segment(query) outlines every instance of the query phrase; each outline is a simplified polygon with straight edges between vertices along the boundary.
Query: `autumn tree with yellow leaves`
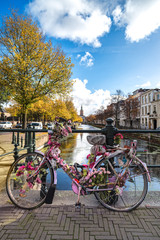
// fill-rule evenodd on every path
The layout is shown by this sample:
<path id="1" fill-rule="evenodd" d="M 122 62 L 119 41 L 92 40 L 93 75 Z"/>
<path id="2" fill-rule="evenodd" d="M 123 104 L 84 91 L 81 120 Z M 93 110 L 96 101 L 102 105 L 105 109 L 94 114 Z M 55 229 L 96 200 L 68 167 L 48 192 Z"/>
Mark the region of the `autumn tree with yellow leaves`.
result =
<path id="1" fill-rule="evenodd" d="M 74 122 L 82 122 L 83 120 L 79 115 L 78 117 L 77 111 L 74 105 L 72 100 L 70 99 L 69 99 L 65 101 L 66 106 L 68 111 L 69 111 L 70 115 L 70 119 Z"/>
<path id="2" fill-rule="evenodd" d="M 55 117 L 61 117 L 66 119 L 67 120 L 71 119 L 73 123 L 74 122 L 82 122 L 82 118 L 79 116 L 78 115 L 73 103 L 71 100 L 65 101 L 63 101 L 59 99 L 54 100 L 50 98 L 47 96 L 46 95 L 43 99 L 39 100 L 36 102 L 31 104 L 28 109 L 28 120 L 31 121 L 41 121 L 44 123 L 49 122 L 51 121 L 52 123 L 55 119 Z M 11 113 L 12 115 L 13 116 L 21 118 L 22 113 L 21 112 L 21 108 L 19 104 L 15 103 L 16 104 L 12 104 L 10 107 L 6 108 L 7 112 Z"/>
<path id="3" fill-rule="evenodd" d="M 11 17 L 5 17 L 0 29 L 0 47 L 1 51 L 0 58 L 0 86 L 6 86 L 14 101 L 15 101 L 21 106 L 23 117 L 23 127 L 26 127 L 26 115 L 28 107 L 33 103 L 37 101 L 46 95 L 51 94 L 67 94 L 71 89 L 72 83 L 70 80 L 72 66 L 71 59 L 66 57 L 64 53 L 60 47 L 52 47 L 51 41 L 46 41 L 43 35 L 35 22 L 29 17 L 22 15 L 20 15 L 16 12 L 12 12 Z"/>

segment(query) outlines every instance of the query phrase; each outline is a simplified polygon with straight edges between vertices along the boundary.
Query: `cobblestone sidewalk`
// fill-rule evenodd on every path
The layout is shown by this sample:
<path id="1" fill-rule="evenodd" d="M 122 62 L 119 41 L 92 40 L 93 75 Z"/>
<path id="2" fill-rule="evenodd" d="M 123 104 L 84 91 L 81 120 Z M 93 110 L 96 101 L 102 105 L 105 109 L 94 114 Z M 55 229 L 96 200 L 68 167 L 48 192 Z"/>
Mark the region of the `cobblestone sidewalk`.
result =
<path id="1" fill-rule="evenodd" d="M 90 207 L 82 206 L 81 209 L 76 209 L 75 206 L 62 206 L 44 205 L 43 207 L 30 211 L 21 210 L 12 206 L 6 206 L 0 207 L 0 240 L 15 240 L 20 239 L 27 240 L 31 239 L 38 240 L 62 239 L 83 240 L 93 240 L 97 239 L 101 240 L 106 239 L 113 240 L 111 239 L 136 240 L 160 240 L 160 207 L 140 208 L 129 213 L 121 213 L 110 211 L 101 207 Z"/>

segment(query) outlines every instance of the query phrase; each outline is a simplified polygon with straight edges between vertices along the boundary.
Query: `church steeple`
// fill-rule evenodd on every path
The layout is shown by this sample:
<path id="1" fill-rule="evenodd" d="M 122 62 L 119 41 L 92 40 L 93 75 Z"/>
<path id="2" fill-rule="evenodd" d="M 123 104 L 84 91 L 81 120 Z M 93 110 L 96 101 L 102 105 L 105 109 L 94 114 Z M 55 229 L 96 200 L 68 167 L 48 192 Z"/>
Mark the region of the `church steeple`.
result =
<path id="1" fill-rule="evenodd" d="M 83 109 L 81 104 L 80 116 L 83 116 Z"/>

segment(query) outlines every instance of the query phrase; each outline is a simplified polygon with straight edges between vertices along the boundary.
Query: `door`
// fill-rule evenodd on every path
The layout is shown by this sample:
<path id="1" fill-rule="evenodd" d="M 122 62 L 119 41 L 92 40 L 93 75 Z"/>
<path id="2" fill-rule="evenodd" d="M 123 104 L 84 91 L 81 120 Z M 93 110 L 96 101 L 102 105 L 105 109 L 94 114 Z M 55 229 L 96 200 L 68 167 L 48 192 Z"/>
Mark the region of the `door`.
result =
<path id="1" fill-rule="evenodd" d="M 157 120 L 155 118 L 153 121 L 153 128 L 156 129 L 157 127 Z"/>

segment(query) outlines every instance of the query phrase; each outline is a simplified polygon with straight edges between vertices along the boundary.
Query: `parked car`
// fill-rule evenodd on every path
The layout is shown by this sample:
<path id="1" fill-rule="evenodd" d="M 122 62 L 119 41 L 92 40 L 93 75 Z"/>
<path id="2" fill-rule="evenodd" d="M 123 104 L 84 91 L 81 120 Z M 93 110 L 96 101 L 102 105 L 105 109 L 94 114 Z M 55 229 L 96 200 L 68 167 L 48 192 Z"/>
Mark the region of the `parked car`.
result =
<path id="1" fill-rule="evenodd" d="M 38 129 L 43 129 L 43 125 L 42 122 L 32 122 L 30 125 L 31 128 Z"/>
<path id="2" fill-rule="evenodd" d="M 8 121 L 2 121 L 4 122 L 0 122 L 0 128 L 3 129 L 7 129 L 7 128 L 11 129 L 12 127 L 12 123 Z"/>
<path id="3" fill-rule="evenodd" d="M 52 130 L 54 128 L 54 124 L 50 123 L 48 123 L 47 126 L 48 129 Z"/>
<path id="4" fill-rule="evenodd" d="M 22 128 L 22 123 L 17 123 L 15 127 L 16 128 Z"/>

